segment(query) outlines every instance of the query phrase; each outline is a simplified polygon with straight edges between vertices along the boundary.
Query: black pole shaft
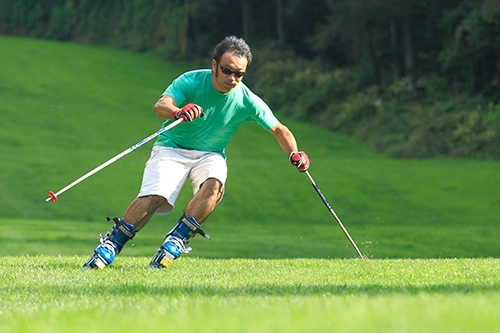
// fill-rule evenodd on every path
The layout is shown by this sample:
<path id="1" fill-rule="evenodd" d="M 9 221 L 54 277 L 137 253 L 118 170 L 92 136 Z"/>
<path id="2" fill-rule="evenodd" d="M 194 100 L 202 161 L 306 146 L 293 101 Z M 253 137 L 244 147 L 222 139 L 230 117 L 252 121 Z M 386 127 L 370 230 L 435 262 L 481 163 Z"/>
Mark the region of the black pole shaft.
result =
<path id="1" fill-rule="evenodd" d="M 327 200 L 308 171 L 305 171 L 305 172 L 312 184 L 314 188 L 322 200 L 325 205 L 333 216 L 355 249 L 357 253 L 361 259 L 364 259 L 364 257 L 345 227 Z"/>

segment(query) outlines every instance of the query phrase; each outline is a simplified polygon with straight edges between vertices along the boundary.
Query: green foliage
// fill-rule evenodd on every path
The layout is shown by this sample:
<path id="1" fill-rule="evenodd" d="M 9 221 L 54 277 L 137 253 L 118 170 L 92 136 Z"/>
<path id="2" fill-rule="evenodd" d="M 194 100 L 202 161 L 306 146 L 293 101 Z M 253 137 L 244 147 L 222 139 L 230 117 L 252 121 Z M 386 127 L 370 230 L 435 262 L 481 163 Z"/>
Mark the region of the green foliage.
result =
<path id="1" fill-rule="evenodd" d="M 496 2 L 488 0 L 480 2 L 467 0 L 460 3 L 457 7 L 445 11 L 442 22 L 444 27 L 455 27 L 451 32 L 452 37 L 444 41 L 444 49 L 439 53 L 444 71 L 453 77 L 453 89 L 460 92 L 483 92 L 498 98 L 499 73 L 497 64 L 499 59 L 497 54 L 500 47 L 500 8 Z"/>
<path id="2" fill-rule="evenodd" d="M 338 103 L 353 92 L 360 89 L 361 84 L 351 70 L 324 71 L 319 63 L 297 58 L 292 54 L 269 51 L 259 51 L 256 58 L 255 89 L 270 105 L 280 110 L 280 113 L 302 120 L 312 120 L 317 115 L 327 111 L 332 103 Z"/>
<path id="3" fill-rule="evenodd" d="M 437 156 L 499 158 L 500 122 L 497 111 L 500 107 L 500 103 L 496 104 L 489 99 L 478 95 L 474 97 L 443 94 L 439 87 L 443 85 L 442 80 L 432 77 L 421 79 L 421 87 L 426 93 L 414 93 L 408 90 L 403 81 L 388 85 L 381 94 L 379 87 L 373 86 L 365 88 L 355 70 L 343 70 L 322 71 L 319 65 L 290 57 L 274 60 L 272 56 L 268 56 L 264 65 L 259 64 L 255 89 L 259 93 L 282 113 L 300 120 L 307 120 L 326 128 L 343 132 L 370 143 L 374 148 L 391 156 L 411 158 L 428 158 Z"/>
<path id="4" fill-rule="evenodd" d="M 108 45 L 133 51 L 160 50 L 169 54 L 174 54 L 178 52 L 180 43 L 179 36 L 180 32 L 187 24 L 186 6 L 183 1 L 168 1 L 148 0 L 126 1 L 109 1 L 101 2 L 82 0 L 48 0 L 43 2 L 26 0 L 17 2 L 9 7 L 7 0 L 0 3 L 1 8 L 4 8 L 4 18 L 1 32 L 9 34 L 17 34 L 63 41 L 69 40 L 86 43 Z"/>

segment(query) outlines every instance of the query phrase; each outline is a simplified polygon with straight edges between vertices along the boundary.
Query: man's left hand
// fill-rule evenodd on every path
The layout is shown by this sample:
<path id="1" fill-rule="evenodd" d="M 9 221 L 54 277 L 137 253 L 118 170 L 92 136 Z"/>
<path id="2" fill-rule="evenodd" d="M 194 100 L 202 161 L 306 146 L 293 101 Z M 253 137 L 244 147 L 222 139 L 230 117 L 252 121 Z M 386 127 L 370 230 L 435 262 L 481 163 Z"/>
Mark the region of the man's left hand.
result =
<path id="1" fill-rule="evenodd" d="M 310 163 L 309 159 L 306 153 L 301 151 L 300 152 L 294 151 L 289 155 L 289 159 L 292 165 L 294 165 L 297 169 L 297 170 L 301 172 L 305 172 L 309 167 Z"/>

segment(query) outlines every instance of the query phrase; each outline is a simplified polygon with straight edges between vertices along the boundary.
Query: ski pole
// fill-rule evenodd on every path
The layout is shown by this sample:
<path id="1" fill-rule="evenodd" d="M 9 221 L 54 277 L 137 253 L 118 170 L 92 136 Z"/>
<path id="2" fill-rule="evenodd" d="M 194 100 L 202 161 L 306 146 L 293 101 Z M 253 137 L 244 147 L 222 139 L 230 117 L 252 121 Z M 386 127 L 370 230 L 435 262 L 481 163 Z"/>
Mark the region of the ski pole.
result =
<path id="1" fill-rule="evenodd" d="M 147 137 L 114 157 L 95 168 L 79 178 L 60 190 L 54 193 L 53 191 L 48 192 L 48 198 L 44 200 L 47 202 L 49 201 L 56 202 L 58 201 L 58 196 L 79 183 L 84 180 L 118 160 L 151 140 L 157 137 L 161 134 L 180 124 L 184 120 L 180 118 Z"/>

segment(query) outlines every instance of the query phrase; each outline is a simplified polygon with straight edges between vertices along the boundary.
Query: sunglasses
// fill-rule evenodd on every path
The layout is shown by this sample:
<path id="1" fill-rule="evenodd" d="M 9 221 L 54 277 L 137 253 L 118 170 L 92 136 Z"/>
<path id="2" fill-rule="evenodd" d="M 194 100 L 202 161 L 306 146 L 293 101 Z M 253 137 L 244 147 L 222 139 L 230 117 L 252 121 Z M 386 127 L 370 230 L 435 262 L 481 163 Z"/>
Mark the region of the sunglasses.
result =
<path id="1" fill-rule="evenodd" d="M 237 78 L 240 78 L 244 76 L 246 72 L 238 71 L 233 71 L 232 69 L 225 67 L 223 67 L 217 60 L 216 62 L 220 68 L 223 74 L 228 75 L 233 75 Z"/>

